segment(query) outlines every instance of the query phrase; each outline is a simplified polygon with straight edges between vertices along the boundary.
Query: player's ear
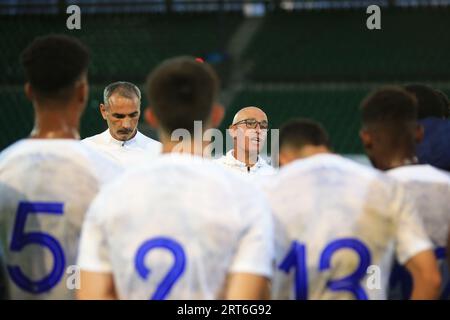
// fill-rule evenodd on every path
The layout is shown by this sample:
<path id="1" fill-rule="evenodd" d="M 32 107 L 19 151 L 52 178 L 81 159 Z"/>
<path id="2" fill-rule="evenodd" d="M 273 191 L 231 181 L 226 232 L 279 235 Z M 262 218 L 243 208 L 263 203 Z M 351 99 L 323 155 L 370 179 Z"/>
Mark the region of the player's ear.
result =
<path id="1" fill-rule="evenodd" d="M 145 121 L 152 127 L 156 129 L 159 127 L 159 123 L 155 115 L 150 106 L 145 109 L 144 114 Z"/>
<path id="2" fill-rule="evenodd" d="M 370 149 L 372 145 L 372 138 L 369 132 L 365 129 L 361 129 L 359 132 L 359 135 L 362 143 L 365 149 Z"/>
<path id="3" fill-rule="evenodd" d="M 89 94 L 89 87 L 88 83 L 86 79 L 82 80 L 84 81 L 77 82 L 75 90 L 77 91 L 75 92 L 77 101 L 84 105 L 87 102 Z"/>
<path id="4" fill-rule="evenodd" d="M 418 144 L 422 142 L 424 137 L 424 128 L 421 124 L 417 124 L 415 138 L 415 142 Z"/>
<path id="5" fill-rule="evenodd" d="M 34 99 L 34 94 L 31 86 L 29 82 L 26 82 L 24 85 L 24 91 L 27 98 L 31 101 L 35 100 Z"/>
<path id="6" fill-rule="evenodd" d="M 289 158 L 287 154 L 282 150 L 280 150 L 279 155 L 279 166 L 281 167 L 287 164 L 288 162 L 289 164 Z"/>
<path id="7" fill-rule="evenodd" d="M 100 103 L 99 108 L 102 116 L 104 120 L 108 119 L 106 117 L 107 109 L 106 111 L 106 106 L 102 103 Z"/>
<path id="8" fill-rule="evenodd" d="M 210 121 L 211 125 L 213 128 L 217 128 L 219 126 L 223 119 L 225 112 L 224 108 L 221 104 L 217 103 L 215 103 L 212 108 L 211 112 Z"/>
<path id="9" fill-rule="evenodd" d="M 232 124 L 228 127 L 228 131 L 230 135 L 233 139 L 237 138 L 237 127 L 233 126 L 233 124 Z"/>

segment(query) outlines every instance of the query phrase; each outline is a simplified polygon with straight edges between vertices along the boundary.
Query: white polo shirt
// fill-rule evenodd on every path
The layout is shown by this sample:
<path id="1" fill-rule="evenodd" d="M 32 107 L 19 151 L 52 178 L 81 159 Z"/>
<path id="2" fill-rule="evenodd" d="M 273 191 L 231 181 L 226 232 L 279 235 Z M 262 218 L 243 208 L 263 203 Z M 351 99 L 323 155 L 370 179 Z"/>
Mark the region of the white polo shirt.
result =
<path id="1" fill-rule="evenodd" d="M 247 167 L 246 164 L 236 159 L 233 155 L 233 149 L 228 151 L 225 155 L 213 161 L 232 171 L 236 172 L 243 173 L 250 176 L 265 176 L 274 174 L 276 171 L 273 167 L 266 162 L 263 158 L 259 156 L 256 164 L 251 167 Z"/>
<path id="2" fill-rule="evenodd" d="M 114 161 L 122 167 L 138 165 L 150 159 L 153 159 L 161 153 L 162 145 L 161 143 L 142 134 L 138 131 L 132 139 L 125 141 L 116 140 L 110 133 L 109 129 L 108 129 L 102 133 L 84 139 L 81 141 Z"/>

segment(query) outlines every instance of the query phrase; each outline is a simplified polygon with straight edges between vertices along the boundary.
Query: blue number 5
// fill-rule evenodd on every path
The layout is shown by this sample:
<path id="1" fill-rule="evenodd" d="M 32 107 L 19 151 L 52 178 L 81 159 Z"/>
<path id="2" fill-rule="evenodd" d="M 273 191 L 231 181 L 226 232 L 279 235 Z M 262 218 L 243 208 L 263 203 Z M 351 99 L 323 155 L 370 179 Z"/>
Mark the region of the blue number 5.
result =
<path id="1" fill-rule="evenodd" d="M 176 281 L 181 276 L 185 269 L 186 256 L 182 247 L 179 243 L 172 239 L 165 237 L 156 237 L 158 238 L 153 238 L 143 243 L 139 248 L 135 257 L 135 267 L 139 274 L 143 279 L 147 279 L 151 271 L 145 266 L 145 257 L 151 249 L 160 248 L 169 250 L 174 255 L 174 264 L 169 272 L 158 286 L 151 298 L 153 300 L 164 300 L 169 293 Z"/>
<path id="2" fill-rule="evenodd" d="M 63 215 L 63 203 L 35 202 L 20 202 L 18 208 L 12 236 L 12 240 L 9 249 L 13 252 L 20 252 L 26 245 L 37 244 L 46 247 L 50 250 L 54 258 L 54 265 L 50 273 L 42 279 L 37 281 L 32 280 L 25 276 L 19 266 L 7 266 L 8 272 L 11 278 L 16 285 L 26 291 L 31 293 L 38 294 L 49 290 L 55 286 L 60 280 L 63 274 L 65 265 L 65 260 L 64 253 L 60 244 L 55 238 L 45 233 L 39 232 L 24 232 L 26 220 L 29 214 L 46 214 Z"/>

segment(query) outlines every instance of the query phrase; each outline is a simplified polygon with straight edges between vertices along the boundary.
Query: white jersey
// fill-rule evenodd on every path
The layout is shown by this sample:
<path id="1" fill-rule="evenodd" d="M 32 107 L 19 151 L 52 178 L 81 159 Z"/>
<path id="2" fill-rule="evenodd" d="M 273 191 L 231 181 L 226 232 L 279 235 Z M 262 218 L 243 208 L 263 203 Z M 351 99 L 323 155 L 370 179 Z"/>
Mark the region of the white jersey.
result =
<path id="1" fill-rule="evenodd" d="M 404 166 L 387 171 L 388 175 L 402 182 L 408 192 L 414 200 L 424 223 L 425 228 L 430 238 L 436 247 L 445 247 L 447 244 L 447 240 L 449 228 L 450 216 L 450 177 L 447 173 L 429 165 L 413 165 L 409 166 Z"/>
<path id="2" fill-rule="evenodd" d="M 450 286 L 448 272 L 448 265 L 444 256 L 447 245 L 447 239 L 449 234 L 450 214 L 450 178 L 449 174 L 430 165 L 410 165 L 396 168 L 388 171 L 388 175 L 398 180 L 405 186 L 405 190 L 415 202 L 416 206 L 424 224 L 425 229 L 429 237 L 433 242 L 443 278 L 442 285 L 442 291 L 446 297 L 449 295 Z M 410 293 L 408 289 L 401 298 L 406 298 Z M 395 287 L 391 293 L 395 295 Z"/>
<path id="3" fill-rule="evenodd" d="M 402 264 L 421 251 L 432 247 L 414 208 L 405 196 L 402 187 L 380 172 L 339 156 L 330 154 L 323 154 L 296 161 L 282 168 L 278 175 L 266 189 L 275 217 L 277 271 L 274 276 L 273 291 L 274 298 L 279 299 L 295 298 L 302 299 L 385 299 L 390 271 L 395 254 Z M 380 276 L 374 287 L 368 286 L 369 275 L 376 273 Z"/>
<path id="4" fill-rule="evenodd" d="M 263 159 L 260 155 L 256 164 L 251 167 L 247 167 L 246 164 L 236 159 L 233 155 L 233 150 L 229 150 L 225 155 L 219 158 L 214 160 L 217 163 L 221 165 L 228 170 L 240 174 L 247 177 L 252 178 L 260 176 L 270 176 L 276 173 L 276 170 Z"/>
<path id="5" fill-rule="evenodd" d="M 129 171 L 106 188 L 98 195 L 89 211 L 83 228 L 78 263 L 82 270 L 94 272 L 109 272 L 113 274 L 117 293 L 120 299 L 216 299 L 220 297 L 228 273 L 242 272 L 271 277 L 273 265 L 273 240 L 272 219 L 268 205 L 262 193 L 240 177 L 229 173 L 209 160 L 186 154 L 166 154 L 145 167 Z"/>
<path id="6" fill-rule="evenodd" d="M 76 257 L 83 218 L 91 201 L 99 190 L 99 187 L 119 174 L 121 169 L 106 159 L 75 140 L 65 139 L 25 139 L 14 144 L 0 153 L 0 244 L 5 255 L 5 262 L 8 268 L 8 298 L 13 299 L 74 299 L 74 291 L 66 287 L 67 269 L 73 274 L 74 270 L 66 268 L 76 263 Z"/>
<path id="7" fill-rule="evenodd" d="M 102 133 L 83 139 L 82 142 L 114 161 L 123 168 L 132 167 L 139 165 L 144 164 L 150 160 L 152 160 L 161 153 L 162 145 L 161 143 L 146 136 L 139 132 L 131 139 L 127 141 L 121 141 L 117 140 L 111 136 L 109 129 L 108 129 Z"/>

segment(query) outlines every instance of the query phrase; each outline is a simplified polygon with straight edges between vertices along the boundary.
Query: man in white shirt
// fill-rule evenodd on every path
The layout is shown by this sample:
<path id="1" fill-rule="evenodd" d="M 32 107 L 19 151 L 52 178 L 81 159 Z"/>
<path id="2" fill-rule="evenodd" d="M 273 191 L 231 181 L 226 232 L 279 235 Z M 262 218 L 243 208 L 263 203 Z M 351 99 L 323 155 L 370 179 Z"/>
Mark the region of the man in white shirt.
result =
<path id="1" fill-rule="evenodd" d="M 77 272 L 75 265 L 82 222 L 88 206 L 102 185 L 120 172 L 119 168 L 107 159 L 79 142 L 79 122 L 88 98 L 87 70 L 89 59 L 88 49 L 76 39 L 59 35 L 38 38 L 26 48 L 21 57 L 26 79 L 25 94 L 32 103 L 35 111 L 35 122 L 30 137 L 19 141 L 10 146 L 0 154 L 0 243 L 7 269 L 7 299 L 73 299 L 76 283 L 71 282 L 69 278 Z"/>
<path id="2" fill-rule="evenodd" d="M 226 168 L 235 172 L 242 173 L 248 176 L 253 176 L 257 175 L 261 176 L 270 175 L 275 173 L 275 169 L 266 162 L 260 154 L 265 142 L 267 136 L 268 124 L 267 115 L 258 107 L 251 106 L 242 109 L 236 113 L 232 123 L 229 128 L 229 132 L 233 140 L 233 149 L 228 151 L 225 155 L 215 161 Z"/>
<path id="3" fill-rule="evenodd" d="M 108 129 L 102 133 L 94 136 L 83 139 L 82 142 L 97 150 L 113 160 L 123 167 L 134 166 L 155 158 L 161 152 L 161 143 L 146 136 L 139 132 L 137 128 L 140 115 L 141 93 L 138 87 L 131 83 L 127 82 L 115 82 L 107 86 L 104 90 L 104 103 L 100 104 L 100 112 L 108 125 Z"/>
<path id="4" fill-rule="evenodd" d="M 449 231 L 450 211 L 450 177 L 447 172 L 442 171 L 432 166 L 419 164 L 416 155 L 416 146 L 423 138 L 423 128 L 418 122 L 418 100 L 413 94 L 401 88 L 393 87 L 387 87 L 376 91 L 365 100 L 362 105 L 362 127 L 360 135 L 367 154 L 374 166 L 385 171 L 390 176 L 401 182 L 405 186 L 406 191 L 415 202 L 418 211 L 424 223 L 425 230 L 432 241 L 435 249 L 435 254 L 439 261 L 444 281 L 441 291 L 446 299 L 450 293 L 450 284 L 448 280 L 448 266 L 446 262 L 445 255 Z M 411 282 L 406 273 L 402 278 L 394 279 L 403 282 L 403 298 L 409 298 Z"/>
<path id="5" fill-rule="evenodd" d="M 106 299 L 111 298 L 132 299 L 260 299 L 268 297 L 268 287 L 272 272 L 273 254 L 273 235 L 271 214 L 267 203 L 261 192 L 243 178 L 227 171 L 210 160 L 201 158 L 206 144 L 202 139 L 190 138 L 194 131 L 194 121 L 202 121 L 203 130 L 219 125 L 223 115 L 223 108 L 215 103 L 219 88 L 217 76 L 211 67 L 190 57 L 180 57 L 165 61 L 151 73 L 147 87 L 151 109 L 146 110 L 146 118 L 150 124 L 158 129 L 163 145 L 163 155 L 142 167 L 131 170 L 102 191 L 90 208 L 83 230 L 78 262 L 81 268 L 81 288 L 77 296 L 82 299 Z M 181 142 L 171 140 L 171 133 L 175 130 L 182 130 L 190 136 Z"/>
<path id="6" fill-rule="evenodd" d="M 277 299 L 295 298 L 300 299 L 386 299 L 389 275 L 394 256 L 413 273 L 414 281 L 413 299 L 435 299 L 439 291 L 440 277 L 430 242 L 414 207 L 404 193 L 404 189 L 394 181 L 378 171 L 331 153 L 327 135 L 321 126 L 312 121 L 302 120 L 293 120 L 280 128 L 280 160 L 283 165 L 278 174 L 265 189 L 274 213 L 276 229 L 276 252 L 278 269 L 273 280 L 273 297 Z"/>

